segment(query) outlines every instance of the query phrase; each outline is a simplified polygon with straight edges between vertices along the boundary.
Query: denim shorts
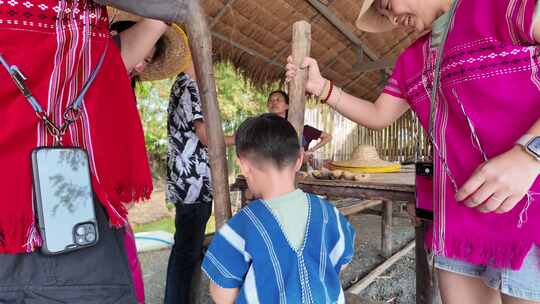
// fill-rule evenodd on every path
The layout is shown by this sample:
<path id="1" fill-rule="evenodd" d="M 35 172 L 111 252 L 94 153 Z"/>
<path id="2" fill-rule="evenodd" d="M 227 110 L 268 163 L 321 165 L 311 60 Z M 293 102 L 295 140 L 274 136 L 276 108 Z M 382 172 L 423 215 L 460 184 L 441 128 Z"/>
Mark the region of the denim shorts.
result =
<path id="1" fill-rule="evenodd" d="M 470 277 L 478 278 L 482 279 L 485 284 L 491 288 L 498 290 L 503 294 L 520 299 L 531 301 L 540 301 L 540 247 L 534 246 L 526 257 L 522 266 L 519 270 L 515 271 L 510 269 L 498 269 L 487 266 L 470 264 L 466 262 L 455 260 L 440 256 L 435 256 L 435 268 Z"/>

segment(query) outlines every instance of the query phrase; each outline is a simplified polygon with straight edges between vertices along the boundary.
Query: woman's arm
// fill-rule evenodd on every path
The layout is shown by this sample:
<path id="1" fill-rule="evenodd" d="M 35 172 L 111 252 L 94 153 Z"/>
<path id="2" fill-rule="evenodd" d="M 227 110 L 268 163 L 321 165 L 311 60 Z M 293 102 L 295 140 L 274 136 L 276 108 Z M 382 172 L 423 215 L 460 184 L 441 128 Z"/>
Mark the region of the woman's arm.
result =
<path id="1" fill-rule="evenodd" d="M 359 98 L 355 97 L 344 92 L 340 88 L 335 88 L 327 102 L 327 103 L 338 112 L 349 119 L 361 125 L 371 129 L 382 129 L 390 125 L 394 122 L 409 109 L 408 103 L 403 99 L 392 96 L 384 93 L 379 96 L 375 103 Z M 306 58 L 302 67 L 308 69 L 308 79 L 306 85 L 306 92 L 319 96 L 327 80 L 321 76 L 317 62 L 312 58 Z M 292 58 L 289 57 L 286 75 L 288 82 L 295 76 L 297 68 L 292 62 Z"/>
<path id="2" fill-rule="evenodd" d="M 320 141 L 314 146 L 310 149 L 309 148 L 308 152 L 315 152 L 315 151 L 329 143 L 332 139 L 332 135 L 323 131 L 320 136 Z"/>
<path id="3" fill-rule="evenodd" d="M 164 22 L 151 19 L 143 19 L 128 29 L 120 33 L 119 34 L 121 41 L 121 55 L 127 70 L 130 71 L 138 64 L 145 60 L 148 55 L 159 39 L 167 29 L 168 27 Z"/>

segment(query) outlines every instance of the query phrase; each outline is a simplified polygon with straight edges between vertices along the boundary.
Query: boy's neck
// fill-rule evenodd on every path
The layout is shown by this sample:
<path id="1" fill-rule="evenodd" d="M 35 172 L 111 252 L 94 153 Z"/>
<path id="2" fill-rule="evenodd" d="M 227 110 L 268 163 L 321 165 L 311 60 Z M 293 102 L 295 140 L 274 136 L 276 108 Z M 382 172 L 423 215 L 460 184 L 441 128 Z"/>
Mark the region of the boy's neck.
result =
<path id="1" fill-rule="evenodd" d="M 289 173 L 275 172 L 268 172 L 267 178 L 265 181 L 265 185 L 260 194 L 264 200 L 268 200 L 279 197 L 292 192 L 296 190 L 294 175 L 291 177 Z"/>

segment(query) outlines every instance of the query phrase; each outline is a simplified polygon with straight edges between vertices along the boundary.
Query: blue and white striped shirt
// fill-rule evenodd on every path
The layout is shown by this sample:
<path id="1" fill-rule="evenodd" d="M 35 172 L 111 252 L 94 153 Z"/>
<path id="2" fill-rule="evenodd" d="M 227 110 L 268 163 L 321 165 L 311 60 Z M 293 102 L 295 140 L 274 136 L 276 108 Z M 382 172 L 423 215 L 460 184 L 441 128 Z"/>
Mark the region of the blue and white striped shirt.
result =
<path id="1" fill-rule="evenodd" d="M 306 233 L 302 247 L 296 250 L 290 245 L 277 220 L 267 205 L 261 200 L 252 202 L 224 225 L 215 236 L 207 252 L 202 265 L 204 271 L 213 282 L 222 288 L 240 288 L 240 293 L 235 303 L 346 303 L 340 282 L 339 275 L 341 267 L 351 262 L 354 252 L 355 230 L 334 205 L 309 194 L 309 209 Z"/>

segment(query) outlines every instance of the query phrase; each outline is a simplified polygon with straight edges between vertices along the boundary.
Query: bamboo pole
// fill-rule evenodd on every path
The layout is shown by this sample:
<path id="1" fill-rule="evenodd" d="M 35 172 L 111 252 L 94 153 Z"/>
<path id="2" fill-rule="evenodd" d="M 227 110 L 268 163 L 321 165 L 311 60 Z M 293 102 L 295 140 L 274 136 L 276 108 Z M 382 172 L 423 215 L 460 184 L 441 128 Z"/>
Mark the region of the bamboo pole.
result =
<path id="1" fill-rule="evenodd" d="M 296 75 L 289 84 L 289 89 L 290 103 L 288 115 L 288 119 L 296 130 L 300 140 L 301 140 L 304 123 L 305 101 L 306 100 L 305 87 L 307 76 L 307 69 L 298 68 Z M 292 55 L 293 63 L 298 67 L 302 66 L 305 57 L 309 56 L 311 47 L 311 25 L 305 21 L 300 21 L 293 24 Z"/>
<path id="2" fill-rule="evenodd" d="M 198 85 L 200 92 L 203 108 L 204 119 L 209 142 L 208 149 L 213 189 L 214 203 L 215 201 L 214 210 L 216 222 L 216 228 L 220 228 L 231 216 L 231 210 L 230 195 L 228 181 L 228 170 L 225 151 L 224 135 L 217 98 L 216 87 L 213 69 L 212 52 L 212 36 L 208 27 L 207 21 L 207 16 L 203 13 L 199 0 L 191 0 L 186 2 L 188 12 L 185 18 L 190 38 L 190 46 L 198 81 Z"/>

